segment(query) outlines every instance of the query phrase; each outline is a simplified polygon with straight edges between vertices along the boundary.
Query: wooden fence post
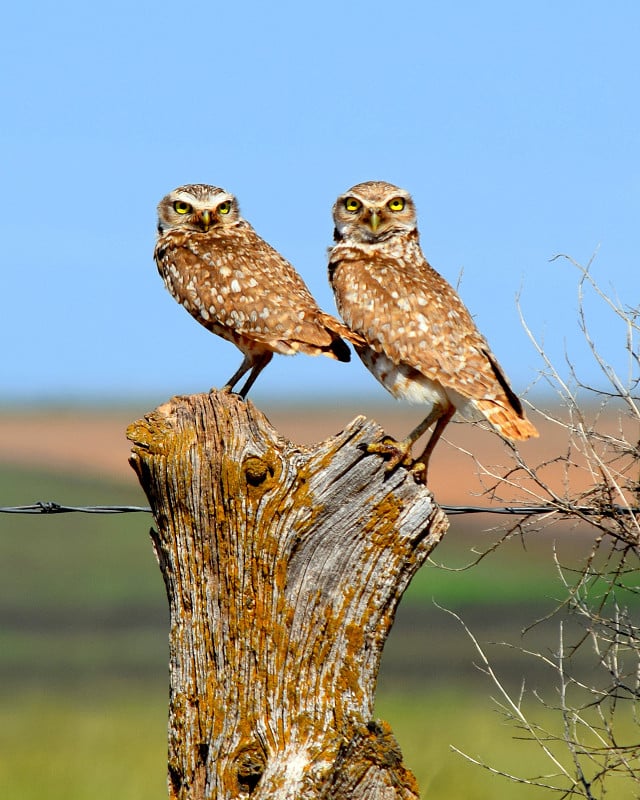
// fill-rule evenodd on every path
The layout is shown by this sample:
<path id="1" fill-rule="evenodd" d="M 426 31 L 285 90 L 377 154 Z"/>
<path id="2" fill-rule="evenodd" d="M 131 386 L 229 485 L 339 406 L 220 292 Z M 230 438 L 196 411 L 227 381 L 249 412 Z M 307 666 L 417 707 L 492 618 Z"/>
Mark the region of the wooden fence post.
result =
<path id="1" fill-rule="evenodd" d="M 278 434 L 253 404 L 228 393 L 176 397 L 128 428 L 133 445 L 130 461 L 150 502 L 158 530 L 151 533 L 170 604 L 169 796 L 181 800 L 236 798 L 354 798 L 386 800 L 417 798 L 418 790 L 387 725 L 373 720 L 374 692 L 382 650 L 400 598 L 409 581 L 447 530 L 447 519 L 428 493 L 404 468 L 386 475 L 380 456 L 366 454 L 363 446 L 382 437 L 380 426 L 359 416 L 340 433 L 310 448 L 294 445 Z"/>

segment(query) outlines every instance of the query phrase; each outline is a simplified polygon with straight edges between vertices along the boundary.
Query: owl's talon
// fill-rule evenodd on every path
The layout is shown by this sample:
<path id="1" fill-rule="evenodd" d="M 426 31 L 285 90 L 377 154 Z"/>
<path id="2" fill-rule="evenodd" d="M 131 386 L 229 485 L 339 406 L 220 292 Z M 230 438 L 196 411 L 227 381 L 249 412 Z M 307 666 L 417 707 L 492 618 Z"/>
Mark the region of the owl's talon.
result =
<path id="1" fill-rule="evenodd" d="M 427 484 L 427 464 L 421 461 L 417 461 L 412 464 L 411 468 L 411 472 L 413 475 L 416 482 L 425 485 Z"/>
<path id="2" fill-rule="evenodd" d="M 391 472 L 400 465 L 407 466 L 411 463 L 411 443 L 399 442 L 389 437 L 384 437 L 382 441 L 372 443 L 367 446 L 367 452 L 371 454 L 377 454 L 388 458 L 385 468 L 385 472 Z"/>
<path id="3" fill-rule="evenodd" d="M 234 390 L 233 386 L 229 385 L 225 385 L 219 390 L 213 389 L 210 391 L 217 391 L 221 394 L 229 395 L 233 395 L 241 400 L 245 401 L 246 399 L 245 395 L 241 392 Z"/>

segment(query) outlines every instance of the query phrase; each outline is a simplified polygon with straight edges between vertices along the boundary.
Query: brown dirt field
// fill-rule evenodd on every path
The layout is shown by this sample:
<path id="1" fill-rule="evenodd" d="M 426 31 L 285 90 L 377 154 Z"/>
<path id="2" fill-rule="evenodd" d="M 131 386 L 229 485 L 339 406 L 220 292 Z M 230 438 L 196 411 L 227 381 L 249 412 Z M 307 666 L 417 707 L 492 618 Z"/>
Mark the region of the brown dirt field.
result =
<path id="1" fill-rule="evenodd" d="M 127 462 L 130 447 L 125 435 L 126 426 L 150 409 L 136 408 L 131 410 L 6 410 L 0 413 L 0 463 L 44 470 L 102 477 L 136 483 L 136 479 Z M 441 504 L 488 504 L 490 499 L 474 496 L 482 493 L 483 486 L 471 453 L 485 466 L 509 464 L 509 450 L 499 437 L 475 425 L 462 423 L 449 425 L 445 440 L 440 443 L 432 459 L 429 487 Z M 402 437 L 420 420 L 423 409 L 419 407 L 358 405 L 350 400 L 336 408 L 283 407 L 274 402 L 261 404 L 261 409 L 279 432 L 297 444 L 309 445 L 335 434 L 361 413 L 377 421 L 391 435 Z M 567 447 L 566 436 L 562 428 L 535 415 L 531 418 L 539 428 L 541 437 L 521 444 L 520 451 L 527 462 L 534 465 L 564 455 Z M 557 465 L 545 469 L 545 479 L 560 491 L 564 471 Z M 585 471 L 575 469 L 571 479 L 574 491 L 589 486 L 590 478 Z M 614 434 L 618 428 L 618 420 L 612 415 L 599 423 L 599 429 Z M 534 498 L 519 494 L 523 502 L 535 502 Z M 416 446 L 416 456 L 422 451 Z"/>

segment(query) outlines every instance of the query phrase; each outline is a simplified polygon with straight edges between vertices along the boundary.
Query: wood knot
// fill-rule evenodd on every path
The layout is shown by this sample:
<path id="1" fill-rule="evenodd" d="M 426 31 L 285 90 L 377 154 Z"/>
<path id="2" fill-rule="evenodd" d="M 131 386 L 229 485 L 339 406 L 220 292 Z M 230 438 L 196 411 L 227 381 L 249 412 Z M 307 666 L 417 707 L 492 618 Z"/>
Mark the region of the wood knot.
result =
<path id="1" fill-rule="evenodd" d="M 236 773 L 236 778 L 239 790 L 246 794 L 251 794 L 255 789 L 261 778 L 266 766 L 266 757 L 263 750 L 256 744 L 251 744 L 242 749 L 235 757 L 233 763 L 233 767 Z"/>
<path id="2" fill-rule="evenodd" d="M 243 469 L 247 483 L 252 486 L 260 486 L 273 476 L 274 472 L 273 466 L 260 457 L 254 456 L 248 456 L 243 463 Z"/>

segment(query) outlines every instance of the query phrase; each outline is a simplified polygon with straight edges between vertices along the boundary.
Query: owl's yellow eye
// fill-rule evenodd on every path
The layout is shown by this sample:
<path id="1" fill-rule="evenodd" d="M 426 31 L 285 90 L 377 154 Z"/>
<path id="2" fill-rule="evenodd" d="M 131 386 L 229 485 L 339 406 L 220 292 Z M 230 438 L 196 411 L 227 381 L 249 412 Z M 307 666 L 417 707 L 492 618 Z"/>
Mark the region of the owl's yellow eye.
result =
<path id="1" fill-rule="evenodd" d="M 218 205 L 217 210 L 219 214 L 225 215 L 229 213 L 231 209 L 231 202 L 227 201 L 224 201 Z"/>
<path id="2" fill-rule="evenodd" d="M 173 203 L 173 207 L 176 213 L 183 215 L 192 212 L 192 207 L 189 203 L 182 201 L 176 201 Z"/>
<path id="3" fill-rule="evenodd" d="M 391 211 L 395 212 L 402 211 L 405 207 L 405 200 L 400 197 L 396 197 L 388 202 L 387 206 Z"/>
<path id="4" fill-rule="evenodd" d="M 345 198 L 344 206 L 347 211 L 354 213 L 360 210 L 361 204 L 357 199 L 353 197 Z"/>

